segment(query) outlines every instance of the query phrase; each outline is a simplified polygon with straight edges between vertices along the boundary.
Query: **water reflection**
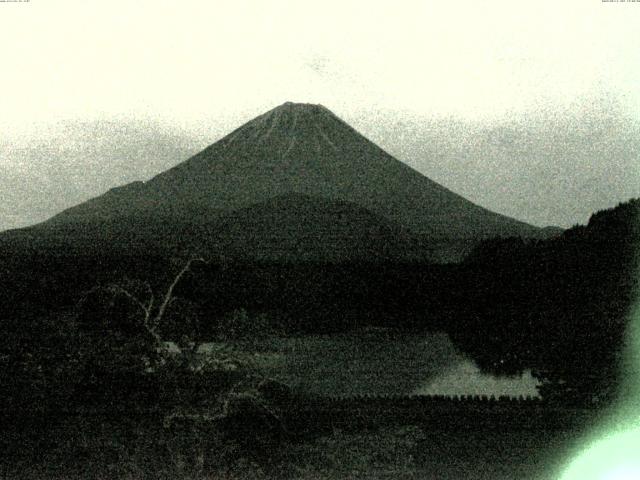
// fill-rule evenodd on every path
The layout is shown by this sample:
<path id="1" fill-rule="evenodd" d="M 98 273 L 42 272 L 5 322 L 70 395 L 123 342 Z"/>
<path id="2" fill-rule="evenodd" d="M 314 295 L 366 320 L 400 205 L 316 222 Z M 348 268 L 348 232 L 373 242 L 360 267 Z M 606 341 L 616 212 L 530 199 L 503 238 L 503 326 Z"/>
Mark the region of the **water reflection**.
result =
<path id="1" fill-rule="evenodd" d="M 531 375 L 529 370 L 525 371 L 522 375 L 510 377 L 498 377 L 488 374 L 482 373 L 478 367 L 470 360 L 464 360 L 458 364 L 449 366 L 446 371 L 429 380 L 421 387 L 415 390 L 413 394 L 428 395 L 493 395 L 497 397 L 501 395 L 539 397 L 536 386 L 540 383 Z"/>
<path id="2" fill-rule="evenodd" d="M 267 374 L 288 384 L 302 392 L 320 395 L 340 396 L 363 395 L 407 395 L 416 394 L 537 396 L 536 381 L 528 371 L 519 377 L 501 378 L 481 373 L 474 363 L 462 355 L 444 333 L 413 335 L 396 334 L 380 329 L 333 335 L 280 339 L 276 347 L 276 353 L 266 357 L 263 365 Z"/>

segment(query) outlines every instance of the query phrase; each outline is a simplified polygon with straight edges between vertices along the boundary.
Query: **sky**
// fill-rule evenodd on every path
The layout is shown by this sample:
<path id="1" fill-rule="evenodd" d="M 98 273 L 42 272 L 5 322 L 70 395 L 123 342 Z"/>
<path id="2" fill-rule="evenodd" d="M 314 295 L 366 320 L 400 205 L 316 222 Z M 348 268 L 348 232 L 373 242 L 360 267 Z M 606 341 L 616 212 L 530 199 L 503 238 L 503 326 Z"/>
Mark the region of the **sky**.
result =
<path id="1" fill-rule="evenodd" d="M 393 155 L 448 188 L 489 209 L 541 226 L 585 223 L 591 213 L 640 194 L 640 2 L 604 2 L 600 0 L 472 1 L 249 1 L 138 1 L 32 0 L 24 3 L 0 3 L 0 229 L 31 224 L 123 183 L 148 178 L 180 162 L 257 115 L 286 101 L 321 103 Z"/>

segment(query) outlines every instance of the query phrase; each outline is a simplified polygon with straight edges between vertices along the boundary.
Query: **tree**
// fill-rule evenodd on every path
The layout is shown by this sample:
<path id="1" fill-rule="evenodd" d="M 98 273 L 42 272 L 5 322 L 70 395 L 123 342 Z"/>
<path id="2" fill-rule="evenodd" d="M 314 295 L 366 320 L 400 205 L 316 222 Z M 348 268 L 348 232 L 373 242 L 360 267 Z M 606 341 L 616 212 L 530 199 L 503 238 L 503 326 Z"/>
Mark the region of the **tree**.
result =
<path id="1" fill-rule="evenodd" d="M 183 422 L 224 423 L 229 431 L 246 431 L 237 427 L 244 421 L 251 423 L 250 417 L 268 419 L 269 425 L 280 425 L 280 415 L 267 395 L 262 395 L 266 387 L 265 379 L 253 365 L 252 354 L 234 346 L 234 342 L 218 342 L 204 354 L 200 351 L 201 339 L 186 332 L 178 339 L 178 351 L 171 352 L 161 333 L 161 326 L 166 321 L 170 306 L 180 302 L 174 293 L 178 284 L 190 270 L 195 261 L 206 263 L 203 258 L 191 258 L 177 273 L 162 296 L 157 297 L 147 281 L 129 280 L 92 290 L 83 303 L 83 307 L 91 315 L 83 321 L 90 324 L 83 354 L 86 367 L 84 378 L 84 392 L 101 392 L 100 402 L 115 404 L 123 408 L 138 409 L 141 404 L 152 405 L 164 412 L 165 419 L 179 419 Z M 247 341 L 258 324 L 261 333 L 264 321 L 258 319 L 257 324 L 242 313 L 232 318 L 239 329 L 232 334 L 234 340 Z M 274 391 L 272 384 L 267 390 Z"/>
<path id="2" fill-rule="evenodd" d="M 208 263 L 202 258 L 191 258 L 176 275 L 159 301 L 156 301 L 156 297 L 150 285 L 147 281 L 135 281 L 127 280 L 123 283 L 111 284 L 105 287 L 99 287 L 114 296 L 120 295 L 125 297 L 138 307 L 142 315 L 137 323 L 141 326 L 144 330 L 155 343 L 158 348 L 164 348 L 164 343 L 159 333 L 159 328 L 169 307 L 176 299 L 174 295 L 175 288 L 186 273 L 190 271 L 194 262 Z"/>
<path id="3" fill-rule="evenodd" d="M 119 282 L 93 288 L 83 298 L 78 307 L 79 334 L 83 337 L 82 348 L 76 353 L 84 367 L 84 373 L 78 387 L 80 404 L 111 405 L 124 409 L 139 408 L 143 403 L 157 405 L 162 401 L 158 387 L 159 375 L 158 368 L 171 358 L 167 346 L 160 333 L 160 328 L 170 307 L 176 301 L 175 288 L 196 262 L 206 263 L 204 259 L 193 257 L 186 262 L 173 278 L 162 295 L 156 295 L 148 281 L 125 279 Z M 190 340 L 185 338 L 184 345 L 191 344 Z"/>

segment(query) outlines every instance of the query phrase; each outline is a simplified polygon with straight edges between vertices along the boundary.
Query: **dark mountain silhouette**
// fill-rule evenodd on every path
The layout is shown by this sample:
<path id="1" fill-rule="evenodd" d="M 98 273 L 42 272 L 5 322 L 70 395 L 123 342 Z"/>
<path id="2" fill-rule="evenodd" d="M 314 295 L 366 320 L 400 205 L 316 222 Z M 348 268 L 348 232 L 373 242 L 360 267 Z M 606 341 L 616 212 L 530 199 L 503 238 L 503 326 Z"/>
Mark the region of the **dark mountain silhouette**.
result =
<path id="1" fill-rule="evenodd" d="M 154 218 L 148 211 L 136 217 L 104 217 L 99 221 L 86 219 L 63 222 L 48 222 L 32 227 L 6 232 L 0 236 L 0 245 L 8 250 L 22 253 L 44 251 L 80 255 L 108 253 L 119 255 L 141 254 L 151 251 L 164 255 L 181 252 L 206 252 L 210 255 L 240 260 L 329 261 L 354 261 L 423 260 L 431 254 L 428 245 L 406 229 L 385 218 L 350 202 L 293 193 L 272 198 L 245 208 L 227 211 L 198 211 L 194 208 L 190 217 L 166 216 L 159 215 Z"/>
<path id="2" fill-rule="evenodd" d="M 291 194 L 277 197 L 243 209 L 224 214 L 214 223 L 209 238 L 215 238 L 219 251 L 234 257 L 243 257 L 249 251 L 256 258 L 312 260 L 316 261 L 365 260 L 423 257 L 415 240 L 406 230 L 386 219 L 352 203 L 299 194 Z"/>
<path id="3" fill-rule="evenodd" d="M 66 210 L 29 231 L 55 231 L 67 240 L 96 237 L 113 240 L 115 236 L 136 244 L 154 238 L 165 243 L 185 244 L 185 233 L 196 243 L 262 257 L 281 258 L 286 250 L 305 258 L 336 257 L 332 250 L 354 250 L 357 257 L 380 249 L 379 255 L 388 256 L 395 247 L 395 257 L 425 256 L 427 245 L 444 245 L 498 236 L 548 237 L 550 232 L 495 213 L 474 204 L 427 178 L 386 153 L 324 107 L 317 105 L 286 103 L 247 123 L 193 157 L 145 182 L 136 182 L 113 189 L 101 196 Z"/>
<path id="4" fill-rule="evenodd" d="M 136 182 L 110 191 L 102 196 L 70 209 L 55 217 L 56 222 L 88 215 L 114 216 L 136 214 L 146 211 L 184 213 L 184 208 L 193 207 L 228 210 L 245 207 L 276 196 L 294 192 L 340 199 L 353 202 L 420 232 L 440 236 L 472 237 L 500 234 L 536 234 L 538 229 L 494 213 L 475 205 L 425 177 L 389 155 L 322 106 L 316 105 L 286 103 L 249 122 L 188 160 L 146 182 Z"/>

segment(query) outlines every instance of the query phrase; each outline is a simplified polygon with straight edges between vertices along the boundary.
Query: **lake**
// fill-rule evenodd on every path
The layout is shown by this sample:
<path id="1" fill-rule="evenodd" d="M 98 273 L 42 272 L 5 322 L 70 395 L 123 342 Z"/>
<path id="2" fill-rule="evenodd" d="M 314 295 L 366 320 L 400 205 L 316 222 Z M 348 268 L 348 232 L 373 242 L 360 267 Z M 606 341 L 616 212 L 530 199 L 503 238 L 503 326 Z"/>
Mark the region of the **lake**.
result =
<path id="1" fill-rule="evenodd" d="M 485 395 L 538 396 L 537 389 L 538 381 L 527 371 L 516 377 L 499 377 L 481 372 L 474 362 L 457 350 L 445 333 L 431 333 L 415 335 L 399 334 L 383 329 L 369 329 L 364 331 L 327 335 L 315 335 L 287 338 L 280 338 L 270 341 L 268 349 L 256 356 L 256 361 L 265 375 L 290 385 L 294 390 L 305 393 L 330 396 L 438 394 L 445 395 Z"/>

